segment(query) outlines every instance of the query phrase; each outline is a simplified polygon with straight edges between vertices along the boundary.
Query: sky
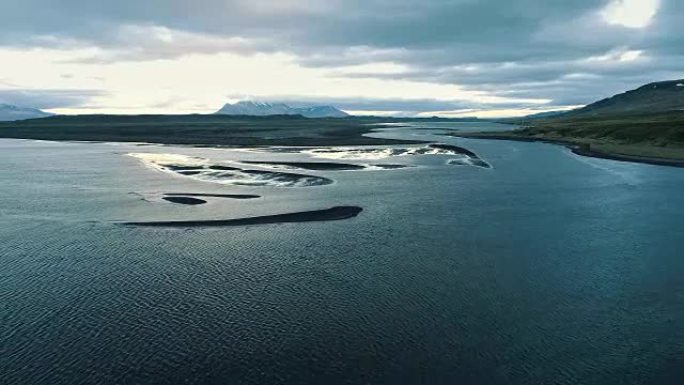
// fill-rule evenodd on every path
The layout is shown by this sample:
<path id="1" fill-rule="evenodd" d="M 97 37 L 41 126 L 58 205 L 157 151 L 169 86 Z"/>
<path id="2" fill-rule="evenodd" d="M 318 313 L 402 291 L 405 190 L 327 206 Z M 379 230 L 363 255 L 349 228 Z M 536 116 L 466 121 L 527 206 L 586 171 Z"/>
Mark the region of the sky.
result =
<path id="1" fill-rule="evenodd" d="M 273 101 L 297 104 L 330 104 L 354 114 L 425 116 L 512 116 L 580 106 L 653 81 L 684 78 L 684 0 L 191 0 L 4 0 L 0 4 L 0 103 L 40 108 L 58 113 L 212 113 L 225 103 L 243 100 Z"/>

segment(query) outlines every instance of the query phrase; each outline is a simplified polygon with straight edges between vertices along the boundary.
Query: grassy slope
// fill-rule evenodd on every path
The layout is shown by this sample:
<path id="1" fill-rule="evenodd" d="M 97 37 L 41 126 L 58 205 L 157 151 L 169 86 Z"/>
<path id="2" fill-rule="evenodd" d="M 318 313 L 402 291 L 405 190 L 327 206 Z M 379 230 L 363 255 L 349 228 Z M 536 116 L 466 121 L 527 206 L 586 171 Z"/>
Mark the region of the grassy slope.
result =
<path id="1" fill-rule="evenodd" d="M 587 155 L 591 153 L 621 156 L 626 160 L 645 161 L 652 160 L 657 161 L 662 160 L 674 163 L 684 163 L 684 111 L 673 111 L 647 114 L 574 118 L 570 117 L 558 117 L 546 119 L 536 119 L 520 121 L 511 120 L 507 123 L 519 124 L 525 128 L 508 132 L 492 133 L 480 133 L 466 136 L 497 139 L 528 140 L 540 140 L 581 146 Z"/>

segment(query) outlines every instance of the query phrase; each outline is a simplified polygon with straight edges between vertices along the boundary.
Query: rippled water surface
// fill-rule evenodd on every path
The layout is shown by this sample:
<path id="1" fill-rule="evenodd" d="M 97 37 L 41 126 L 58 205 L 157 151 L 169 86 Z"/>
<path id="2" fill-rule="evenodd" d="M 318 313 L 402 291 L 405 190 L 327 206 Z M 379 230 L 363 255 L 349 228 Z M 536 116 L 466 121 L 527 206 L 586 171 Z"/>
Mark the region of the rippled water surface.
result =
<path id="1" fill-rule="evenodd" d="M 471 149 L 492 168 L 473 167 L 456 156 L 429 154 L 391 157 L 343 156 L 331 151 L 277 152 L 159 146 L 0 140 L 0 384 L 677 384 L 684 376 L 684 170 L 579 157 L 560 147 L 544 144 L 465 140 L 437 135 L 445 130 L 500 129 L 495 125 L 441 124 L 435 130 L 419 127 L 390 130 L 377 135 L 439 141 Z M 308 162 L 328 153 L 343 161 L 365 166 L 350 170 L 286 170 L 332 181 L 328 184 L 238 185 L 213 182 L 148 167 L 130 153 L 172 154 L 245 168 L 241 161 Z M 121 222 L 238 218 L 346 206 L 363 207 L 358 217 L 339 221 L 219 228 L 166 229 L 121 226 Z M 250 200 L 203 197 L 207 204 L 190 206 L 163 201 L 164 193 L 259 194 Z M 412 167 L 386 169 L 367 166 L 381 163 Z M 251 163 L 249 169 L 277 171 Z"/>

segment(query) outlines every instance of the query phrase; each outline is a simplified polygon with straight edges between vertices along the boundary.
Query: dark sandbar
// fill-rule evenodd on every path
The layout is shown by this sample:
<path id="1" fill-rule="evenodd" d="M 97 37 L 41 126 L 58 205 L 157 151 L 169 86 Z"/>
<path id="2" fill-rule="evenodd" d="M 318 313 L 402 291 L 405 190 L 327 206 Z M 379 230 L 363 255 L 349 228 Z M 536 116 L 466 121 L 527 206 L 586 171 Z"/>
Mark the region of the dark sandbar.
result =
<path id="1" fill-rule="evenodd" d="M 482 160 L 478 158 L 476 159 L 471 159 L 472 162 L 474 166 L 485 168 L 491 168 L 491 166 L 489 164 Z"/>
<path id="2" fill-rule="evenodd" d="M 320 221 L 328 221 L 341 220 L 355 217 L 362 211 L 362 207 L 352 206 L 337 206 L 328 209 L 262 216 L 222 220 L 205 220 L 183 221 L 136 222 L 127 222 L 123 225 L 133 226 L 154 227 L 177 227 L 181 228 L 196 227 L 225 227 L 255 225 L 283 223 L 309 222 Z"/>
<path id="3" fill-rule="evenodd" d="M 166 196 L 161 199 L 174 203 L 188 205 L 196 205 L 205 204 L 206 202 L 205 200 L 184 196 Z"/>
<path id="4" fill-rule="evenodd" d="M 188 176 L 197 175 L 202 173 L 204 171 L 200 170 L 184 170 L 180 171 L 176 171 L 180 174 Z"/>
<path id="5" fill-rule="evenodd" d="M 472 151 L 462 147 L 453 145 L 439 143 L 435 143 L 428 146 L 432 148 L 446 150 L 451 151 L 457 154 L 464 155 L 468 157 L 471 165 L 478 167 L 485 168 L 492 168 L 489 164 L 480 158 L 477 154 Z M 449 164 L 462 165 L 465 164 L 459 160 L 452 160 L 447 163 Z"/>
<path id="6" fill-rule="evenodd" d="M 409 167 L 405 165 L 395 164 L 383 164 L 361 165 L 345 163 L 329 162 L 273 162 L 251 161 L 242 161 L 242 163 L 249 164 L 253 164 L 267 166 L 282 166 L 302 169 L 314 171 L 345 171 L 364 170 L 368 168 L 391 169 L 399 169 Z"/>
<path id="7" fill-rule="evenodd" d="M 260 195 L 244 194 L 221 194 L 199 193 L 166 193 L 165 196 L 170 197 L 184 196 L 189 197 L 213 197 L 218 198 L 239 199 L 253 199 L 260 198 Z"/>
<path id="8" fill-rule="evenodd" d="M 210 166 L 207 167 L 207 168 L 212 170 L 229 171 L 238 171 L 242 169 L 238 168 L 229 166 L 213 165 Z"/>
<path id="9" fill-rule="evenodd" d="M 466 165 L 479 167 L 488 169 L 492 166 L 480 159 L 472 158 L 469 157 L 468 159 L 453 159 L 447 162 L 447 164 L 452 165 Z"/>
<path id="10" fill-rule="evenodd" d="M 181 165 L 170 164 L 166 165 L 163 165 L 170 170 L 175 171 L 191 171 L 195 170 L 200 169 L 203 167 L 201 166 L 187 166 Z"/>
<path id="11" fill-rule="evenodd" d="M 270 185 L 278 187 L 302 187 L 328 185 L 335 182 L 328 178 L 312 175 L 280 171 L 256 170 L 252 170 L 229 166 L 217 165 L 183 166 L 183 165 L 159 163 L 158 166 L 184 176 L 196 176 L 202 179 L 202 177 L 218 181 L 222 179 L 227 179 L 232 180 L 230 184 L 239 185 L 250 185 L 254 186 L 263 185 Z"/>
<path id="12" fill-rule="evenodd" d="M 395 164 L 375 164 L 371 166 L 374 167 L 388 170 L 401 169 L 410 167 L 414 167 L 412 166 L 403 165 Z"/>
<path id="13" fill-rule="evenodd" d="M 272 162 L 250 161 L 241 161 L 242 163 L 269 166 L 283 166 L 316 171 L 323 171 L 327 170 L 331 171 L 340 170 L 362 170 L 366 168 L 361 165 L 343 163 L 327 162 Z"/>
<path id="14" fill-rule="evenodd" d="M 459 154 L 466 155 L 473 158 L 480 158 L 475 153 L 465 148 L 458 146 L 446 144 L 438 143 L 432 143 L 434 144 L 429 144 L 429 147 L 437 149 L 440 149 L 455 152 L 453 153 Z"/>

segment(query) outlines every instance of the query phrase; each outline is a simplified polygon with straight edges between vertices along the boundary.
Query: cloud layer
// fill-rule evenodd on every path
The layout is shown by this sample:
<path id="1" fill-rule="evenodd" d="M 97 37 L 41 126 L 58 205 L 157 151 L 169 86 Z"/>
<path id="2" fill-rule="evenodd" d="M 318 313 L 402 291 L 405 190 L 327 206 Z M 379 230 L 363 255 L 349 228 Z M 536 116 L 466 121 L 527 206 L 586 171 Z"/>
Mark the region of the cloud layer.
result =
<path id="1" fill-rule="evenodd" d="M 421 112 L 440 111 L 543 109 L 580 105 L 650 81 L 684 77 L 680 64 L 684 51 L 684 4 L 677 0 L 578 0 L 572 1 L 500 0 L 195 0 L 102 1 L 64 0 L 57 6 L 49 0 L 0 3 L 0 21 L 4 28 L 0 40 L 0 59 L 11 61 L 9 70 L 0 74 L 0 95 L 45 95 L 49 103 L 38 100 L 34 104 L 59 109 L 80 108 L 124 112 L 130 109 L 169 112 L 206 112 L 230 99 L 246 97 L 283 100 L 329 100 L 348 110 Z M 30 69 L 48 71 L 34 80 Z M 59 106 L 55 94 L 71 95 Z M 32 101 L 17 96 L 17 103 Z"/>

